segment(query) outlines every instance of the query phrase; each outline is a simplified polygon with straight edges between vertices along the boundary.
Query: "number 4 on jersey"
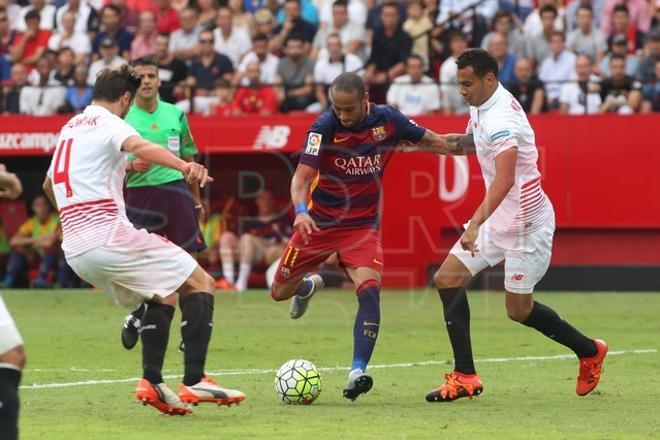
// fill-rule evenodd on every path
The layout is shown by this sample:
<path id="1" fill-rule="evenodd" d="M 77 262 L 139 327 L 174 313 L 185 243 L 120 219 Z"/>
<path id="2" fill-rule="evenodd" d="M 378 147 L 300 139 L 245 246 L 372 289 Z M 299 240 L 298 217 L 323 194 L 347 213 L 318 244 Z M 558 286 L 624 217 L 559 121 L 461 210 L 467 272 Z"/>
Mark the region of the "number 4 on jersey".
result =
<path id="1" fill-rule="evenodd" d="M 55 152 L 55 160 L 53 178 L 54 184 L 64 183 L 66 190 L 66 197 L 71 197 L 73 194 L 70 184 L 69 175 L 69 165 L 71 148 L 73 139 L 63 139 Z M 64 160 L 62 164 L 62 156 L 64 156 Z"/>

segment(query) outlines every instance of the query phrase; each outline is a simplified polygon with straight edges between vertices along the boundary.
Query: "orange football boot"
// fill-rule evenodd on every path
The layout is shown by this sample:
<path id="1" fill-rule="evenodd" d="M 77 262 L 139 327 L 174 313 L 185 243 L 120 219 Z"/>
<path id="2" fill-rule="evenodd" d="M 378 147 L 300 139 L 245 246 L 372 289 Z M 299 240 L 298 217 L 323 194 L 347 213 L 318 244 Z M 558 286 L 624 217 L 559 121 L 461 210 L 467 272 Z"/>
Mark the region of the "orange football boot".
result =
<path id="1" fill-rule="evenodd" d="M 171 415 L 186 415 L 192 413 L 191 409 L 181 401 L 177 395 L 164 383 L 154 384 L 143 378 L 138 383 L 136 390 L 136 399 L 144 405 L 149 405 L 154 407 L 164 414 Z"/>
<path id="2" fill-rule="evenodd" d="M 234 404 L 238 404 L 246 398 L 245 394 L 240 391 L 220 387 L 218 383 L 206 375 L 199 383 L 188 387 L 184 384 L 179 384 L 179 397 L 182 402 L 196 405 L 200 403 L 215 403 L 218 405 L 225 405 L 230 406 Z"/>
<path id="3" fill-rule="evenodd" d="M 450 402 L 460 398 L 466 397 L 470 399 L 475 396 L 479 396 L 483 391 L 483 385 L 476 374 L 465 374 L 455 371 L 444 375 L 445 380 L 445 384 L 432 390 L 426 397 L 427 402 Z"/>
<path id="4" fill-rule="evenodd" d="M 598 384 L 601 376 L 603 364 L 608 350 L 607 344 L 603 340 L 596 339 L 594 342 L 598 351 L 594 356 L 579 358 L 580 363 L 579 368 L 579 375 L 577 379 L 576 391 L 579 396 L 584 396 L 590 393 Z"/>

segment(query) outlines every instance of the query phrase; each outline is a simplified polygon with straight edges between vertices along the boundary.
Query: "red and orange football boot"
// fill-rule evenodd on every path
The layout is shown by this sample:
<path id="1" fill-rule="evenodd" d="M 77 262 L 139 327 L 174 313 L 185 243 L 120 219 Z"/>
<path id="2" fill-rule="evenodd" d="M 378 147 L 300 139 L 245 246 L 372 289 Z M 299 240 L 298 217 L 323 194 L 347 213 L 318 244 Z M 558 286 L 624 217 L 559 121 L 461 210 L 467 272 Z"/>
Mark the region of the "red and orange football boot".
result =
<path id="1" fill-rule="evenodd" d="M 188 387 L 184 384 L 179 384 L 179 397 L 182 402 L 196 405 L 200 403 L 214 403 L 218 405 L 225 405 L 230 406 L 234 404 L 238 404 L 246 398 L 245 394 L 238 390 L 228 389 L 220 387 L 218 383 L 206 375 L 199 383 Z"/>
<path id="2" fill-rule="evenodd" d="M 184 415 L 191 414 L 192 410 L 180 400 L 178 396 L 164 383 L 154 384 L 143 378 L 139 382 L 136 389 L 136 399 L 144 405 L 148 405 L 152 406 L 164 414 L 171 415 Z"/>
<path id="3" fill-rule="evenodd" d="M 457 399 L 466 397 L 471 400 L 472 397 L 479 396 L 483 391 L 483 385 L 476 374 L 465 374 L 455 371 L 444 375 L 445 380 L 445 384 L 436 388 L 426 395 L 427 402 L 451 402 Z"/>
<path id="4" fill-rule="evenodd" d="M 590 393 L 598 384 L 601 376 L 603 364 L 608 351 L 608 346 L 604 341 L 597 339 L 593 341 L 598 351 L 594 356 L 579 358 L 580 363 L 579 368 L 579 375 L 577 379 L 576 391 L 579 396 L 584 396 Z"/>

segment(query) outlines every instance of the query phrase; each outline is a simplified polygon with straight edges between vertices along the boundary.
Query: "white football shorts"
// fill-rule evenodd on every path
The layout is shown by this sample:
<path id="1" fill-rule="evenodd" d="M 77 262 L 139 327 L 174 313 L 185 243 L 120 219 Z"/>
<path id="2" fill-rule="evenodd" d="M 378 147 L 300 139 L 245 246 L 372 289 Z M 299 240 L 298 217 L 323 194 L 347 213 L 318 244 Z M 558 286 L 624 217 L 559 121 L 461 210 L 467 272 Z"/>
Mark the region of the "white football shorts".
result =
<path id="1" fill-rule="evenodd" d="M 66 258 L 69 264 L 79 277 L 98 288 L 110 294 L 117 303 L 131 310 L 135 309 L 143 302 L 149 300 L 155 295 L 165 297 L 175 292 L 187 279 L 197 267 L 197 262 L 184 250 L 160 236 L 146 231 L 128 226 L 121 233 L 114 236 L 121 238 L 111 240 L 105 245 L 76 256 Z"/>
<path id="2" fill-rule="evenodd" d="M 524 235 L 508 236 L 494 233 L 485 224 L 480 227 L 476 245 L 479 251 L 472 257 L 469 251 L 463 250 L 458 240 L 449 252 L 458 258 L 467 268 L 473 276 L 485 269 L 497 265 L 504 259 L 505 277 L 505 289 L 509 292 L 519 294 L 532 294 L 535 286 L 545 274 L 550 264 L 555 226 L 554 216 L 549 222 L 534 232 Z"/>
<path id="3" fill-rule="evenodd" d="M 0 297 L 0 354 L 3 354 L 18 346 L 23 345 L 23 341 L 19 332 L 1 296 Z"/>

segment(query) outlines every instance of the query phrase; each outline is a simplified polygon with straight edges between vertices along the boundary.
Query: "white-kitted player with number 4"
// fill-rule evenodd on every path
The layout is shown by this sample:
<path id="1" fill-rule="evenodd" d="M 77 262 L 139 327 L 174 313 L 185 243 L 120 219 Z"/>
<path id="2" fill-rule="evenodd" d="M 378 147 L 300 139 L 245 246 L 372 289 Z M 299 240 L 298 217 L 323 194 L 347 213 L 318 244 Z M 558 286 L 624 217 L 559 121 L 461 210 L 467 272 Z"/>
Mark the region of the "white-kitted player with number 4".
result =
<path id="1" fill-rule="evenodd" d="M 132 310 L 145 300 L 148 305 L 143 319 L 142 344 L 143 379 L 139 381 L 136 394 L 138 400 L 168 414 L 184 415 L 192 412 L 186 403 L 208 402 L 227 405 L 242 401 L 246 396 L 239 391 L 222 388 L 204 374 L 204 368 L 212 327 L 214 281 L 187 252 L 160 236 L 133 227 L 126 217 L 123 192 L 127 153 L 132 153 L 142 160 L 181 171 L 187 182 L 203 185 L 212 180 L 202 165 L 182 160 L 158 145 L 142 139 L 136 131 L 123 120 L 141 82 L 140 77 L 128 65 L 117 69 L 107 69 L 100 73 L 95 84 L 92 104 L 65 124 L 61 131 L 43 189 L 59 210 L 63 235 L 62 247 L 68 263 L 81 278 L 112 295 L 116 302 Z M 164 384 L 161 372 L 176 300 L 175 291 L 187 296 L 183 310 L 181 333 L 184 344 L 185 373 L 178 396 Z"/>
<path id="2" fill-rule="evenodd" d="M 470 315 L 465 286 L 470 279 L 486 268 L 504 261 L 506 310 L 511 319 L 533 328 L 575 352 L 580 362 L 576 391 L 581 397 L 591 392 L 599 382 L 603 362 L 607 352 L 607 345 L 602 341 L 588 338 L 574 328 L 550 308 L 533 300 L 533 289 L 545 274 L 550 262 L 555 223 L 553 207 L 541 186 L 541 175 L 537 166 L 538 155 L 534 133 L 520 104 L 499 82 L 497 61 L 485 50 L 469 49 L 456 58 L 459 91 L 470 105 L 470 118 L 467 134 L 459 138 L 458 143 L 475 147 L 487 190 L 484 199 L 473 215 L 464 232 L 434 277 L 443 304 L 445 321 L 455 358 L 455 370 L 445 375 L 445 383 L 428 394 L 428 402 L 445 402 L 481 394 L 483 386 L 475 371 L 470 338 Z"/>

